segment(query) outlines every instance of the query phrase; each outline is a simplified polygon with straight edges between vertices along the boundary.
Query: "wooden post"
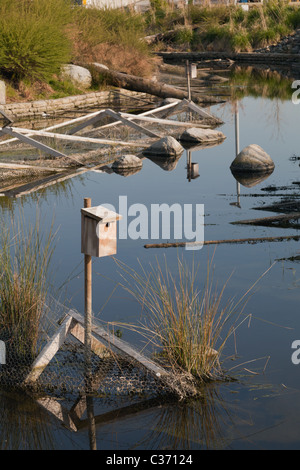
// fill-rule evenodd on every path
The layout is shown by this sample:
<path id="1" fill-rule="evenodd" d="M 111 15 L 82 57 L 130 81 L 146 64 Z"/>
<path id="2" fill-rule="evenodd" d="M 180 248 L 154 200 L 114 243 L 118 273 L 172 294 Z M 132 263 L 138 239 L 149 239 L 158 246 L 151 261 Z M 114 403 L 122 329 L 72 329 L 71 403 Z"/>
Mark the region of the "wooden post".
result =
<path id="1" fill-rule="evenodd" d="M 190 69 L 189 60 L 187 60 L 186 63 L 186 67 L 187 83 L 187 87 L 188 101 L 191 101 L 191 83 L 190 79 L 191 79 L 190 73 Z"/>
<path id="2" fill-rule="evenodd" d="M 86 376 L 86 385 L 88 389 L 91 382 L 91 348 L 92 340 L 91 342 L 92 334 L 92 256 L 85 254 L 84 257 L 84 273 L 85 277 L 84 282 L 85 309 L 85 354 Z M 84 198 L 84 208 L 91 208 L 91 198 Z"/>
<path id="3" fill-rule="evenodd" d="M 0 105 L 5 105 L 6 103 L 6 86 L 4 81 L 0 80 Z"/>

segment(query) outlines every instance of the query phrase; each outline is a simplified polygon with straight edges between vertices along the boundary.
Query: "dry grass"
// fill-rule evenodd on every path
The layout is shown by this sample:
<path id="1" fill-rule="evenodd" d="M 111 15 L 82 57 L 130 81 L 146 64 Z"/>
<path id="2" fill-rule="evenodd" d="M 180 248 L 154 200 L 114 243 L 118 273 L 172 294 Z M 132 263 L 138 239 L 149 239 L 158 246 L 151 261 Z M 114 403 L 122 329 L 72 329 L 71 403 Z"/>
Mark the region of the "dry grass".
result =
<path id="1" fill-rule="evenodd" d="M 122 286 L 133 295 L 147 313 L 145 324 L 139 330 L 156 349 L 160 352 L 160 356 L 168 366 L 176 373 L 182 372 L 190 375 L 202 382 L 224 377 L 220 362 L 221 355 L 229 337 L 233 335 L 237 328 L 246 304 L 248 295 L 256 283 L 237 301 L 232 300 L 223 301 L 227 282 L 220 288 L 214 283 L 212 262 L 208 262 L 205 275 L 206 279 L 201 289 L 198 277 L 199 267 L 186 265 L 182 260 L 178 259 L 178 268 L 176 273 L 172 274 L 166 263 L 162 268 L 158 261 L 155 267 L 151 266 L 149 273 L 141 266 L 141 273 L 136 272 L 118 261 L 118 265 L 122 268 L 121 274 L 125 282 Z"/>
<path id="2" fill-rule="evenodd" d="M 29 364 L 35 356 L 41 321 L 45 312 L 45 303 L 48 290 L 48 282 L 49 266 L 54 247 L 54 235 L 51 229 L 48 235 L 43 234 L 39 226 L 39 221 L 33 226 L 26 227 L 22 217 L 11 227 L 5 226 L 3 221 L 0 242 L 0 263 L 1 267 L 0 284 L 0 338 L 6 341 L 8 358 L 6 363 L 15 365 Z"/>

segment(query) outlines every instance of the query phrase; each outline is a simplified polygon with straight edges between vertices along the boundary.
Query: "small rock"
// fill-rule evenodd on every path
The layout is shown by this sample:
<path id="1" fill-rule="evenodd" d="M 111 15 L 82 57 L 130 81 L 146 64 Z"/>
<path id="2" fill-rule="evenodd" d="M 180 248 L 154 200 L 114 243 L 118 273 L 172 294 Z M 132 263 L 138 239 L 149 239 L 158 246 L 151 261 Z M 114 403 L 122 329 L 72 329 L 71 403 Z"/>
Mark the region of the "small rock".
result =
<path id="1" fill-rule="evenodd" d="M 195 128 L 190 128 L 186 130 L 185 130 L 183 134 L 181 135 L 180 140 L 182 141 L 194 143 L 202 143 L 213 142 L 223 140 L 226 138 L 224 134 L 220 131 L 215 130 L 211 129 Z"/>
<path id="2" fill-rule="evenodd" d="M 275 165 L 271 158 L 259 145 L 255 144 L 251 144 L 243 149 L 237 156 L 232 163 L 230 167 L 232 171 L 265 171 L 269 170 L 274 169 Z"/>
<path id="3" fill-rule="evenodd" d="M 115 169 L 128 169 L 141 168 L 143 164 L 141 159 L 138 157 L 134 155 L 125 155 L 123 156 L 122 156 L 112 164 L 112 168 Z"/>
<path id="4" fill-rule="evenodd" d="M 83 67 L 71 64 L 67 64 L 67 65 L 62 66 L 60 76 L 63 79 L 67 79 L 71 81 L 74 85 L 80 88 L 87 89 L 91 87 L 92 82 L 92 78 L 91 74 L 89 70 Z"/>
<path id="5" fill-rule="evenodd" d="M 145 148 L 144 154 L 154 155 L 159 156 L 176 156 L 181 154 L 184 152 L 184 148 L 181 145 L 176 139 L 171 136 L 161 138 L 159 141 L 156 142 L 146 149 Z"/>

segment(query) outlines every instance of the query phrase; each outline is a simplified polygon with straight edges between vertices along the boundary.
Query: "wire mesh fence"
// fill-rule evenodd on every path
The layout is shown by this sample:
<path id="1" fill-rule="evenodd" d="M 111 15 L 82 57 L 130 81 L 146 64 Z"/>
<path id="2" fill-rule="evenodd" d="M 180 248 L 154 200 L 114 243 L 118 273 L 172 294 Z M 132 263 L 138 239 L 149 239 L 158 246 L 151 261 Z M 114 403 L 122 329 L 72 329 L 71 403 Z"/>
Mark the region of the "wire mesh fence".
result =
<path id="1" fill-rule="evenodd" d="M 110 331 L 99 326 L 97 320 L 93 321 L 93 335 L 91 361 L 87 363 L 85 354 L 84 333 L 83 323 L 78 322 L 82 317 L 76 312 L 70 311 L 52 298 L 51 305 L 51 320 L 45 318 L 39 336 L 36 358 L 24 351 L 17 353 L 13 345 L 13 339 L 6 337 L 0 330 L 0 340 L 6 347 L 6 361 L 0 365 L 0 386 L 20 389 L 43 398 L 43 404 L 48 399 L 55 399 L 72 403 L 81 396 L 92 395 L 103 402 L 103 408 L 107 413 L 107 402 L 111 403 L 109 409 L 114 409 L 147 400 L 176 396 L 182 398 L 195 393 L 194 384 L 181 374 L 174 374 L 164 367 L 148 353 L 142 352 L 117 337 Z M 64 321 L 71 317 L 70 327 L 66 330 L 62 331 L 63 321 L 58 319 L 62 313 Z M 41 357 L 42 361 L 35 366 L 37 357 Z M 99 342 L 100 334 L 103 338 L 103 343 Z M 52 313 L 55 306 L 56 313 Z"/>

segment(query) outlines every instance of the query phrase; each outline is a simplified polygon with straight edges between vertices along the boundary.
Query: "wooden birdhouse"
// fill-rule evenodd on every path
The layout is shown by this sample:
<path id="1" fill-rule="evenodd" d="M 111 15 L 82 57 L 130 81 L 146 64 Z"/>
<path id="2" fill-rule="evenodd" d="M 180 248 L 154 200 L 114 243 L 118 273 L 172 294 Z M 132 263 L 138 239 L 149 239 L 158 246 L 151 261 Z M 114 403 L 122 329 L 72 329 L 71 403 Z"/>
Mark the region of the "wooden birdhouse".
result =
<path id="1" fill-rule="evenodd" d="M 121 219 L 122 216 L 102 206 L 93 207 L 85 208 L 81 209 L 81 252 L 87 255 L 98 257 L 110 256 L 116 254 L 117 248 L 117 221 Z"/>
<path id="2" fill-rule="evenodd" d="M 192 79 L 197 78 L 197 65 L 193 63 L 191 64 L 190 65 L 190 75 Z"/>
<path id="3" fill-rule="evenodd" d="M 188 62 L 186 68 L 186 74 L 192 79 L 197 78 L 197 64 Z"/>

